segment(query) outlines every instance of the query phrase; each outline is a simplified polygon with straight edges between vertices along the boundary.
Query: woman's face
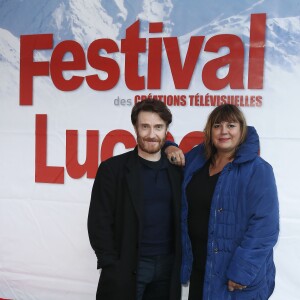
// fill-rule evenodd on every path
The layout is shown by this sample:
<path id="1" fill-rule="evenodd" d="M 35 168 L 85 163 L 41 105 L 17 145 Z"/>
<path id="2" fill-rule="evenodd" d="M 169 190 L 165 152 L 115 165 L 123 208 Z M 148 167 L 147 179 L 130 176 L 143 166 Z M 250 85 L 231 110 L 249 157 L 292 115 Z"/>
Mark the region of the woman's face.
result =
<path id="1" fill-rule="evenodd" d="M 224 122 L 226 121 L 219 123 L 215 123 L 212 128 L 212 142 L 213 144 L 216 148 L 218 153 L 222 153 L 233 154 L 237 146 L 239 145 L 241 137 L 241 131 L 240 124 L 237 122 Z"/>

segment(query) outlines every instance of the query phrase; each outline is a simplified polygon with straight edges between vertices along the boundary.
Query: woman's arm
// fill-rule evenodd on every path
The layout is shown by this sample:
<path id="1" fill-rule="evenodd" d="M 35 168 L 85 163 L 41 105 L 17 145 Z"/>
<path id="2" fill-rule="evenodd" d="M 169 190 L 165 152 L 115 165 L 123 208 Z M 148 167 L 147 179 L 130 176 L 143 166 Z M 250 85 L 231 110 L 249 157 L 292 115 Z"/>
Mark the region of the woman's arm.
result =
<path id="1" fill-rule="evenodd" d="M 272 253 L 273 248 L 278 239 L 279 229 L 279 208 L 276 184 L 272 168 L 268 163 L 263 161 L 256 166 L 254 171 L 249 179 L 249 184 L 247 190 L 247 214 L 249 219 L 246 232 L 240 244 L 236 249 L 230 264 L 227 270 L 227 277 L 234 282 L 247 286 L 253 282 L 267 259 Z"/>
<path id="2" fill-rule="evenodd" d="M 175 143 L 168 141 L 167 140 L 163 148 L 165 152 L 169 161 L 173 164 L 177 165 L 178 166 L 184 166 L 185 164 L 185 157 L 183 152 Z"/>

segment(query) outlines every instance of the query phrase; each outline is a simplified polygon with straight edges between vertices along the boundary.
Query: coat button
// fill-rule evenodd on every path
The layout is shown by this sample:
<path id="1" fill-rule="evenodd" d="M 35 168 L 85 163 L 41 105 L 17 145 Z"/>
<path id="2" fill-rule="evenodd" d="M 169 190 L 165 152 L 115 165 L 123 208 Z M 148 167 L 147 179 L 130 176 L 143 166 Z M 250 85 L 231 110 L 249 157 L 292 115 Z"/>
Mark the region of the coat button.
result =
<path id="1" fill-rule="evenodd" d="M 131 273 L 134 275 L 138 274 L 137 273 L 137 271 L 135 270 Z"/>
<path id="2" fill-rule="evenodd" d="M 218 253 L 218 248 L 214 248 L 214 253 Z"/>
<path id="3" fill-rule="evenodd" d="M 223 208 L 219 208 L 218 211 L 220 214 L 223 210 Z"/>

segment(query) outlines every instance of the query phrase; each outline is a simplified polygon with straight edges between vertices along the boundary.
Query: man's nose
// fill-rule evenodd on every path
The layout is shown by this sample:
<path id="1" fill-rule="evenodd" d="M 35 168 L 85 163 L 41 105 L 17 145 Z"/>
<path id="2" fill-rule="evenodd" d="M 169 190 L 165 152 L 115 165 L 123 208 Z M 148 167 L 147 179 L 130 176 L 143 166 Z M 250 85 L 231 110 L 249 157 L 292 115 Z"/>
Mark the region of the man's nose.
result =
<path id="1" fill-rule="evenodd" d="M 149 136 L 152 137 L 156 136 L 155 135 L 155 129 L 154 128 L 150 128 Z"/>

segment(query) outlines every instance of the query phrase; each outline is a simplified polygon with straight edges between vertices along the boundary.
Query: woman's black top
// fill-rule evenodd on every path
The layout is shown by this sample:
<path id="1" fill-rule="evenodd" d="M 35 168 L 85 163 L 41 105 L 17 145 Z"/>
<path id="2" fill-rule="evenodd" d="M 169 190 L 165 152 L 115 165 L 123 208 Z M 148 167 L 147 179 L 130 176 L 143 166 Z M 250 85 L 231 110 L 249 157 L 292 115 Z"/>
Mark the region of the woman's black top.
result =
<path id="1" fill-rule="evenodd" d="M 194 173 L 191 180 L 186 188 L 186 192 L 188 204 L 188 226 L 189 236 L 191 241 L 194 260 L 190 282 L 189 295 L 189 300 L 202 300 L 203 283 L 205 272 L 205 267 L 207 251 L 208 229 L 211 202 L 216 184 L 220 173 L 218 173 L 212 176 L 209 175 L 209 161 L 201 169 Z"/>

